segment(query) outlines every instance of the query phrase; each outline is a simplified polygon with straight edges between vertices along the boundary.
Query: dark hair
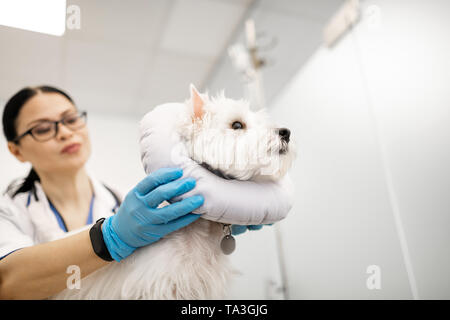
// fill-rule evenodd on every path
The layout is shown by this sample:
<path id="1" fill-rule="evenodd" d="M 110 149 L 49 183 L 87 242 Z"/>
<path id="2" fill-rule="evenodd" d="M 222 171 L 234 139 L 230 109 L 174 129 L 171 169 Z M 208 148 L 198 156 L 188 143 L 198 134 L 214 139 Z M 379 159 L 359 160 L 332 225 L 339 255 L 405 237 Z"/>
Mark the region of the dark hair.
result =
<path id="1" fill-rule="evenodd" d="M 18 145 L 20 144 L 20 141 L 14 141 L 18 135 L 17 130 L 17 119 L 20 111 L 27 101 L 39 93 L 57 93 L 62 95 L 68 99 L 71 103 L 75 105 L 74 101 L 68 94 L 57 88 L 50 86 L 39 86 L 35 87 L 26 87 L 22 89 L 9 99 L 4 108 L 2 120 L 4 134 L 7 141 L 11 141 Z M 31 168 L 30 172 L 21 185 L 16 191 L 11 194 L 12 199 L 18 194 L 24 192 L 33 191 L 36 198 L 36 194 L 34 184 L 35 181 L 40 181 L 40 179 L 34 168 Z M 15 180 L 7 187 L 6 193 L 8 193 L 15 189 Z"/>

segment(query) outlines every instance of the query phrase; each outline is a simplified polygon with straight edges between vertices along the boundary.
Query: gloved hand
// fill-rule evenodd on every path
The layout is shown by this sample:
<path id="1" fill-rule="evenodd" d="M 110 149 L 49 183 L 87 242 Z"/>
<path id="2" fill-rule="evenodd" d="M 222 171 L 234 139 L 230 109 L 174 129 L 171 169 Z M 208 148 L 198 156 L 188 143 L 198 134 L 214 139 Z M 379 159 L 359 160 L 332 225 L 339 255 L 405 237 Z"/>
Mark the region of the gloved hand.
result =
<path id="1" fill-rule="evenodd" d="M 238 235 L 244 233 L 248 230 L 259 230 L 264 226 L 262 225 L 232 225 L 231 227 L 231 231 L 232 235 Z M 271 224 L 266 224 L 269 225 L 273 225 Z"/>
<path id="2" fill-rule="evenodd" d="M 176 168 L 162 168 L 151 173 L 136 185 L 126 196 L 116 214 L 106 219 L 102 226 L 103 237 L 107 248 L 114 260 L 120 261 L 132 253 L 135 249 L 155 242 L 164 236 L 189 224 L 199 218 L 201 214 L 192 214 L 191 212 L 201 206 L 205 199 L 200 195 L 195 195 L 161 208 L 157 208 L 160 203 L 182 194 L 194 188 L 196 181 L 192 178 L 179 179 L 183 173 L 182 169 Z"/>

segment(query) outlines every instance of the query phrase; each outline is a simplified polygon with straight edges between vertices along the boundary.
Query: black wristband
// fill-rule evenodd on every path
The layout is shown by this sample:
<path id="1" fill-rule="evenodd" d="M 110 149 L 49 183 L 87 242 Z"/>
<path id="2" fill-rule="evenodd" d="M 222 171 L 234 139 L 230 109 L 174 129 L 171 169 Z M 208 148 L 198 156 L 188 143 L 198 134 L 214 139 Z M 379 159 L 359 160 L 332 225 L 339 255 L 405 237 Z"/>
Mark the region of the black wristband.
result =
<path id="1" fill-rule="evenodd" d="M 101 228 L 102 224 L 105 219 L 106 218 L 101 218 L 96 221 L 96 222 L 91 228 L 89 232 L 90 236 L 91 242 L 93 249 L 97 256 L 106 261 L 112 261 L 114 260 L 111 256 L 107 248 L 103 238 L 103 234 Z"/>

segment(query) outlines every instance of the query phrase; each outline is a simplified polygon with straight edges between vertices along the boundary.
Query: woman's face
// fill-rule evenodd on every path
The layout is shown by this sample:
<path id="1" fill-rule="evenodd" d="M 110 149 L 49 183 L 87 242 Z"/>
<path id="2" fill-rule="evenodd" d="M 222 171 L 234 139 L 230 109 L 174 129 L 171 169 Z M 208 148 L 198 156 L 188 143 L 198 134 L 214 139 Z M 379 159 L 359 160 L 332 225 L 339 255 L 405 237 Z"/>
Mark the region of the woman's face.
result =
<path id="1" fill-rule="evenodd" d="M 87 126 L 74 131 L 59 122 L 57 134 L 54 138 L 44 142 L 37 141 L 29 134 L 21 138 L 18 146 L 10 142 L 9 147 L 12 153 L 22 162 L 29 161 L 38 173 L 47 173 L 75 171 L 83 167 L 89 158 L 91 151 L 91 146 Z M 75 107 L 67 98 L 60 94 L 56 93 L 38 93 L 26 102 L 21 109 L 16 122 L 16 131 L 18 136 L 35 126 L 42 120 L 56 121 L 61 119 L 66 115 L 78 112 Z M 79 143 L 80 147 L 78 151 L 70 153 L 61 151 L 67 146 L 75 143 Z"/>

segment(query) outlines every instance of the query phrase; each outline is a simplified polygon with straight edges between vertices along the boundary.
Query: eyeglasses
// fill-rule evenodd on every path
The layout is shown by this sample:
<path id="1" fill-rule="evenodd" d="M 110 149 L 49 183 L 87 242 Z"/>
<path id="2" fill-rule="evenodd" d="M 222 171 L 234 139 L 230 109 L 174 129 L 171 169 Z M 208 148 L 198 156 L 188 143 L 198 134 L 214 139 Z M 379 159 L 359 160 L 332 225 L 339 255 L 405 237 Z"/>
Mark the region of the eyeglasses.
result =
<path id="1" fill-rule="evenodd" d="M 38 142 L 45 142 L 57 136 L 58 130 L 58 124 L 61 123 L 65 125 L 68 128 L 73 131 L 80 129 L 86 125 L 87 119 L 87 113 L 85 110 L 80 112 L 71 114 L 64 116 L 61 120 L 55 121 L 50 121 L 44 120 L 24 133 L 13 140 L 16 144 L 20 139 L 29 134 Z"/>

